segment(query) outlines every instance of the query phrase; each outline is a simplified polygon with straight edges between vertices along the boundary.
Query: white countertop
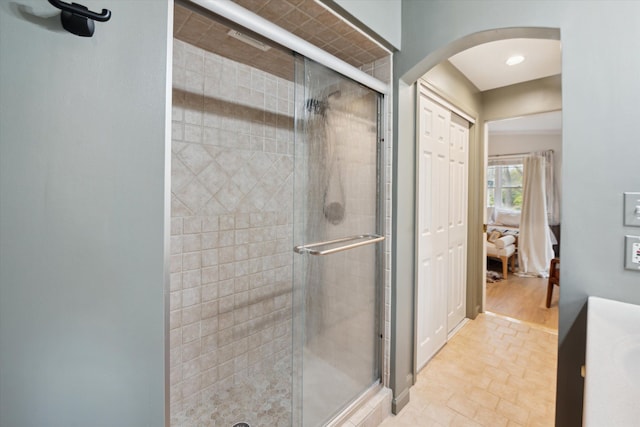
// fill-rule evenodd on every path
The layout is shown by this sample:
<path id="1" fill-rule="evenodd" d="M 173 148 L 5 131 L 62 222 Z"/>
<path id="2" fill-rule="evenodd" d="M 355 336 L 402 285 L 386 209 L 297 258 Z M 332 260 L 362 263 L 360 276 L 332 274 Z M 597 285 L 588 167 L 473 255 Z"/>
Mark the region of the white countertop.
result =
<path id="1" fill-rule="evenodd" d="M 596 297 L 589 297 L 587 319 L 586 369 L 583 417 L 583 426 L 591 427 L 610 426 L 640 426 L 640 306 Z"/>

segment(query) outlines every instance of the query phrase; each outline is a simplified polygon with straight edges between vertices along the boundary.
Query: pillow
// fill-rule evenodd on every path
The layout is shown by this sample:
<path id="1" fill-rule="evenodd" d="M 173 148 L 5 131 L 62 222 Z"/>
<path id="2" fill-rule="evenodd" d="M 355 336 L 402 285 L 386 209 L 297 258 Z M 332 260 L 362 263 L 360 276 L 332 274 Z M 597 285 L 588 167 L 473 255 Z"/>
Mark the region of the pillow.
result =
<path id="1" fill-rule="evenodd" d="M 520 223 L 520 212 L 518 211 L 502 209 L 495 209 L 495 224 L 501 224 L 505 226 L 514 227 L 519 227 Z"/>
<path id="2" fill-rule="evenodd" d="M 501 232 L 497 230 L 496 230 L 489 232 L 488 239 L 487 237 L 488 242 L 493 243 L 501 237 Z"/>
<path id="3" fill-rule="evenodd" d="M 494 244 L 496 248 L 501 249 L 506 247 L 515 243 L 516 238 L 512 235 L 505 235 L 495 241 Z"/>

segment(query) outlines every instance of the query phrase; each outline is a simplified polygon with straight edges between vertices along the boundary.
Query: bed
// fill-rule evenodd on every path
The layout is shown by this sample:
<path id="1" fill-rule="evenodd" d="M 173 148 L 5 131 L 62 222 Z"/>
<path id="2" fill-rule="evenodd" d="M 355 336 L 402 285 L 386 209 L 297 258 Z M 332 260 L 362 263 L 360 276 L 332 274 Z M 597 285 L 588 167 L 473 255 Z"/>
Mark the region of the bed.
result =
<path id="1" fill-rule="evenodd" d="M 509 235 L 514 236 L 516 247 L 519 235 L 520 219 L 520 211 L 489 207 L 487 209 L 487 232 L 489 236 L 492 231 L 499 231 L 501 236 Z"/>

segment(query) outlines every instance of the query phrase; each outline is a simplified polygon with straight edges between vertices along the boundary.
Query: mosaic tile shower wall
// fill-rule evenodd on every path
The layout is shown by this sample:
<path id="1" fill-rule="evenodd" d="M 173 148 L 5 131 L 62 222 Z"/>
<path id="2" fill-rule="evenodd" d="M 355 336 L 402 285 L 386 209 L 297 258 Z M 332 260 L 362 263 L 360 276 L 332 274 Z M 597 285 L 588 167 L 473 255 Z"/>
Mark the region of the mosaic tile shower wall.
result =
<path id="1" fill-rule="evenodd" d="M 289 425 L 291 414 L 291 348 L 293 113 L 293 83 L 174 39 L 174 90 L 173 94 L 171 276 L 170 311 L 170 397 L 172 425 L 229 425 L 246 420 L 253 426 Z"/>

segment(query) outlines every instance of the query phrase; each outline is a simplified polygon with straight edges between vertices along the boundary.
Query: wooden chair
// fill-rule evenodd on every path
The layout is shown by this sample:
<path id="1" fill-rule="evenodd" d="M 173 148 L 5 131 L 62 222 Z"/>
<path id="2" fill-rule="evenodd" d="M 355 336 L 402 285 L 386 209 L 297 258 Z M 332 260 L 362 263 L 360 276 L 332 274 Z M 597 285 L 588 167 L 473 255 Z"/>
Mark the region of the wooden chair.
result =
<path id="1" fill-rule="evenodd" d="M 559 258 L 552 258 L 550 265 L 548 283 L 546 301 L 546 307 L 550 308 L 553 290 L 553 286 L 556 285 L 560 286 L 559 279 L 560 281 L 560 262 Z"/>

